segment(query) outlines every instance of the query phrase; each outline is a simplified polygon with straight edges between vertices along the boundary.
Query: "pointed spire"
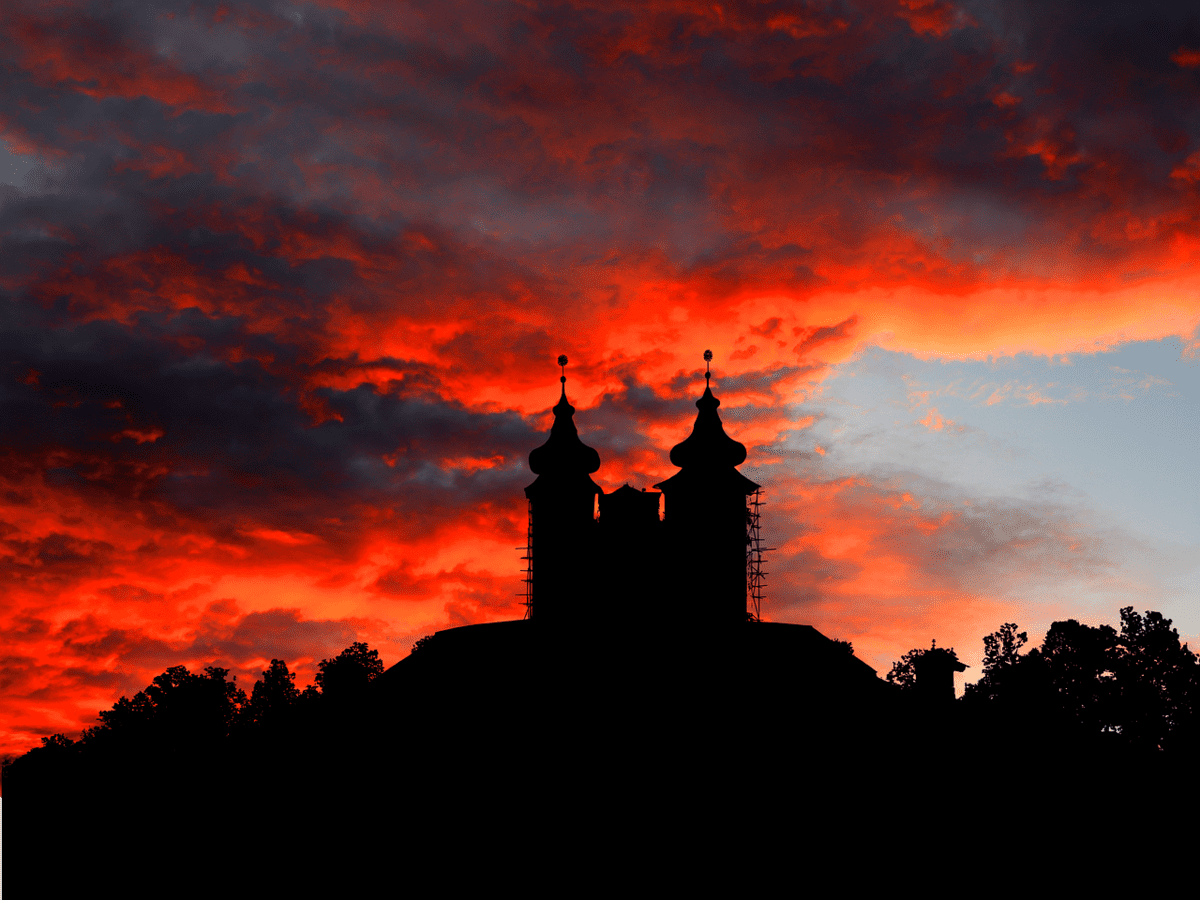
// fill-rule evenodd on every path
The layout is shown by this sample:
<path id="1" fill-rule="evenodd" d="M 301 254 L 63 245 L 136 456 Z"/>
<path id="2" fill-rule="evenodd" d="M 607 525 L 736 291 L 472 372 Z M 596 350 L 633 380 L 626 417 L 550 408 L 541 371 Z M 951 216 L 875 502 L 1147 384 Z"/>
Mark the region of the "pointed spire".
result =
<path id="1" fill-rule="evenodd" d="M 562 386 L 560 400 L 553 410 L 555 419 L 547 442 L 529 453 L 529 467 L 535 474 L 578 474 L 587 475 L 598 470 L 601 462 L 597 451 L 585 445 L 579 438 L 573 419 L 575 409 L 568 401 L 565 392 L 565 366 L 569 359 L 564 355 L 560 355 L 557 360 L 563 372 L 559 380 Z"/>
<path id="2" fill-rule="evenodd" d="M 673 464 L 681 468 L 713 468 L 739 465 L 746 460 L 746 446 L 727 436 L 717 411 L 721 401 L 712 394 L 709 382 L 711 375 L 708 364 L 712 358 L 712 352 L 706 349 L 704 356 L 706 363 L 706 386 L 703 395 L 695 404 L 699 410 L 691 435 L 671 450 L 670 459 Z"/>

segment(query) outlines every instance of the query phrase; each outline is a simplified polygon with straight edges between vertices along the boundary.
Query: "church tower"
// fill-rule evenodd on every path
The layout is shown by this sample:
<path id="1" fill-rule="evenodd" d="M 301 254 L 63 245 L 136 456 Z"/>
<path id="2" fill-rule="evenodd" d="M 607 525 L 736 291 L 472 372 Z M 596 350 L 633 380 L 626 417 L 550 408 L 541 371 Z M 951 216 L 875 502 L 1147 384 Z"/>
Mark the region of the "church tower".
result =
<path id="1" fill-rule="evenodd" d="M 747 497 L 760 487 L 735 469 L 746 459 L 746 446 L 727 436 L 717 412 L 720 403 L 709 387 L 711 351 L 706 351 L 706 389 L 696 405 L 699 410 L 691 435 L 671 450 L 670 461 L 682 470 L 656 486 L 665 497 L 664 523 L 675 571 L 670 577 L 669 590 L 680 599 L 683 617 L 700 626 L 733 627 L 747 620 Z"/>
<path id="2" fill-rule="evenodd" d="M 603 492 L 589 477 L 601 466 L 598 453 L 580 440 L 573 419 L 574 409 L 565 396 L 565 367 L 568 358 L 564 355 L 557 359 L 563 369 L 561 398 L 553 409 L 554 421 L 548 441 L 529 453 L 529 467 L 539 477 L 524 490 L 530 502 L 532 571 L 533 584 L 530 618 L 558 624 L 577 624 L 597 612 L 588 585 L 594 583 L 595 497 Z"/>

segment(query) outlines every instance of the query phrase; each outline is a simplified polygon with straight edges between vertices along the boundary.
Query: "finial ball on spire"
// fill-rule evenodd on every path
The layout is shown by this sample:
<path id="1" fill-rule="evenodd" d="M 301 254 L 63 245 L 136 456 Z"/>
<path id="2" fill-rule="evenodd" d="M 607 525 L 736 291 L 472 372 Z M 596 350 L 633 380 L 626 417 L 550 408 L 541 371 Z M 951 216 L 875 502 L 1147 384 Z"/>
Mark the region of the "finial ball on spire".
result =
<path id="1" fill-rule="evenodd" d="M 566 355 L 560 355 L 557 360 L 557 363 L 561 366 L 559 367 L 563 367 L 568 363 L 568 359 Z"/>
<path id="2" fill-rule="evenodd" d="M 713 358 L 713 354 L 711 350 L 706 349 L 704 352 L 703 357 L 706 362 L 710 362 Z"/>

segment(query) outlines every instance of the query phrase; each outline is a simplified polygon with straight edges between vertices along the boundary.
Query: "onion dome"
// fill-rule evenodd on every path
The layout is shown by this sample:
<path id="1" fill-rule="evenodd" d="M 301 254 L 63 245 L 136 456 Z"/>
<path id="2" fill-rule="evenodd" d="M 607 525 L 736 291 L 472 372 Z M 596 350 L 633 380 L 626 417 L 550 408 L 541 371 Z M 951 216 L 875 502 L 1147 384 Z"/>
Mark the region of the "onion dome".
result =
<path id="1" fill-rule="evenodd" d="M 586 445 L 580 440 L 573 418 L 575 409 L 568 401 L 565 395 L 565 367 L 568 358 L 564 355 L 558 358 L 559 365 L 564 368 L 564 373 L 560 378 L 562 389 L 560 400 L 553 410 L 555 419 L 547 442 L 529 453 L 529 468 L 538 475 L 588 475 L 597 471 L 600 466 L 600 459 L 596 450 Z"/>
<path id="2" fill-rule="evenodd" d="M 723 467 L 736 467 L 746 460 L 747 452 L 745 446 L 729 437 L 724 431 L 722 423 L 717 413 L 720 402 L 712 393 L 708 382 L 712 373 L 706 371 L 706 387 L 702 397 L 695 403 L 699 411 L 691 435 L 671 450 L 669 459 L 673 465 L 687 469 L 703 469 Z M 712 357 L 711 351 L 705 351 L 706 364 Z"/>

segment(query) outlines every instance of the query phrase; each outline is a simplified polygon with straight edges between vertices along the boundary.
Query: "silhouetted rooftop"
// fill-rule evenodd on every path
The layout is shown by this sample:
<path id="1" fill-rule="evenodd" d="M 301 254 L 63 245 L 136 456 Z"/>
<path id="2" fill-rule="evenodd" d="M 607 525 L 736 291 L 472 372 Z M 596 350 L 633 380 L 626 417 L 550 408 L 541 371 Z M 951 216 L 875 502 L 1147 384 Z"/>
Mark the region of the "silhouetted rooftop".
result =
<path id="1" fill-rule="evenodd" d="M 711 468 L 731 466 L 736 467 L 745 461 L 747 454 L 745 446 L 727 435 L 717 411 L 720 403 L 706 383 L 705 391 L 696 404 L 699 411 L 690 436 L 670 450 L 670 461 L 679 468 Z"/>
<path id="2" fill-rule="evenodd" d="M 666 492 L 683 487 L 735 489 L 744 494 L 752 493 L 761 487 L 737 471 L 736 466 L 746 460 L 746 446 L 726 435 L 717 411 L 720 403 L 707 385 L 696 405 L 699 410 L 690 436 L 671 450 L 670 461 L 682 471 L 653 486 Z"/>
<path id="3" fill-rule="evenodd" d="M 539 475 L 588 475 L 597 471 L 600 466 L 600 459 L 596 450 L 586 445 L 580 440 L 573 418 L 575 409 L 566 398 L 564 376 L 560 400 L 553 410 L 555 418 L 550 435 L 545 444 L 531 451 L 529 455 L 530 470 Z"/>

